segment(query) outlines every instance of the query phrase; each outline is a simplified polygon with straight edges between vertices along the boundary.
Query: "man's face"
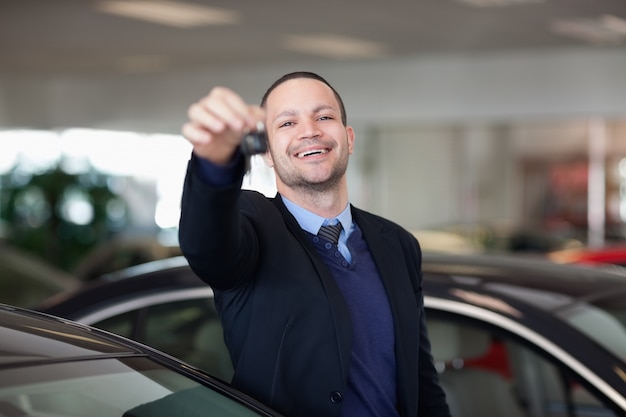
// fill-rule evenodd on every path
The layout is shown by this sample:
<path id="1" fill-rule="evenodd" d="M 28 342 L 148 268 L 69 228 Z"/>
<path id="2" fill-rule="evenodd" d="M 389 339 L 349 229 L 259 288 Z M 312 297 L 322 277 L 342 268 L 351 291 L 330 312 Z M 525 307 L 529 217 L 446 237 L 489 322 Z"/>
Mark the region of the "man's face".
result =
<path id="1" fill-rule="evenodd" d="M 287 81 L 275 88 L 268 97 L 266 104 L 266 125 L 270 148 L 269 163 L 275 167 L 279 192 L 282 187 L 313 189 L 324 191 L 332 188 L 344 178 L 347 167 L 349 156 L 353 151 L 354 133 L 352 128 L 342 124 L 339 104 L 330 88 L 320 81 L 304 78 L 300 78 Z"/>

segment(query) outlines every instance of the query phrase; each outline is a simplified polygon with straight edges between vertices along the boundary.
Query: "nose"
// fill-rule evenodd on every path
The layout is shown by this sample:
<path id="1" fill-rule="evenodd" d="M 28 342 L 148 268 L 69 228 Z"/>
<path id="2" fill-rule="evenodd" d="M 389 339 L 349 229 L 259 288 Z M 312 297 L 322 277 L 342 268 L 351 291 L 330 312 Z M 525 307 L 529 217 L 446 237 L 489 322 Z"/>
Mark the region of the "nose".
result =
<path id="1" fill-rule="evenodd" d="M 315 120 L 306 119 L 301 121 L 299 127 L 300 127 L 299 134 L 299 138 L 304 139 L 313 138 L 321 136 L 322 132 L 321 128 Z"/>

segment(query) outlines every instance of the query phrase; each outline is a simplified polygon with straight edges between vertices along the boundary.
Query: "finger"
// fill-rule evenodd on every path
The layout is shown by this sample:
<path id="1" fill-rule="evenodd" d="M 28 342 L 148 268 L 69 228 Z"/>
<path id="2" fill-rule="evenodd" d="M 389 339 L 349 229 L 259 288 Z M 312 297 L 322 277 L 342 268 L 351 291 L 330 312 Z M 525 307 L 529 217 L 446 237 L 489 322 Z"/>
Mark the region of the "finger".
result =
<path id="1" fill-rule="evenodd" d="M 223 122 L 227 127 L 235 132 L 241 133 L 249 124 L 253 122 L 250 115 L 249 107 L 241 97 L 228 88 L 220 87 L 215 87 L 212 91 L 202 103 L 200 104 L 217 119 Z"/>
<path id="2" fill-rule="evenodd" d="M 181 132 L 184 138 L 186 138 L 194 146 L 207 144 L 214 138 L 209 131 L 200 127 L 196 124 L 191 122 L 186 122 L 182 127 Z"/>
<path id="3" fill-rule="evenodd" d="M 188 114 L 189 122 L 197 126 L 197 128 L 206 130 L 218 134 L 223 132 L 227 127 L 226 123 L 212 112 L 209 107 L 201 102 L 199 102 L 191 105 L 188 110 Z"/>
<path id="4" fill-rule="evenodd" d="M 259 122 L 263 130 L 266 130 L 266 114 L 264 110 L 259 106 L 249 106 L 250 122 L 248 123 L 252 123 L 252 125 L 248 125 L 251 129 L 255 131 L 259 130 Z"/>

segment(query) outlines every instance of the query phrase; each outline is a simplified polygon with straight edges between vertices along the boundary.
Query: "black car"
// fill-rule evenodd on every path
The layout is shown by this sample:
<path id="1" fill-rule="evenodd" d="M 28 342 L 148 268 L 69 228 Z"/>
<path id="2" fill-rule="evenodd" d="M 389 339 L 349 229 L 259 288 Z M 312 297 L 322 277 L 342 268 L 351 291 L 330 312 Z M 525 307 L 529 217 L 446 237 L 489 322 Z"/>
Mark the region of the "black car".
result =
<path id="1" fill-rule="evenodd" d="M 573 416 L 626 416 L 626 275 L 586 267 L 554 264 L 542 259 L 503 255 L 454 255 L 425 253 L 423 261 L 425 305 L 433 354 L 454 416 L 534 417 Z M 184 258 L 174 258 L 132 268 L 107 277 L 95 285 L 61 299 L 51 301 L 42 307 L 45 311 L 97 326 L 138 340 L 156 347 L 227 380 L 232 370 L 213 303 L 211 290 L 191 272 Z"/>
<path id="2" fill-rule="evenodd" d="M 0 417 L 113 417 L 202 416 L 217 415 L 224 417 L 280 416 L 268 408 L 203 372 L 151 348 L 106 332 L 80 324 L 0 303 Z"/>

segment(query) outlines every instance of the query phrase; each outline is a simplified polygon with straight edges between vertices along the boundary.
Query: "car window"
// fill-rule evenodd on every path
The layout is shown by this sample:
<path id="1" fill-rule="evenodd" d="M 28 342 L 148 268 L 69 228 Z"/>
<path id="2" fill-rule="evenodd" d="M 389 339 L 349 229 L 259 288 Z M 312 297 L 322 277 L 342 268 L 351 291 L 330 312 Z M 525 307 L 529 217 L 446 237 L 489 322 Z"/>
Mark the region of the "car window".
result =
<path id="1" fill-rule="evenodd" d="M 578 303 L 567 309 L 560 311 L 559 315 L 581 331 L 586 334 L 607 349 L 619 357 L 626 360 L 626 294 L 622 293 L 616 293 L 605 297 L 601 297 L 588 303 Z"/>
<path id="2" fill-rule="evenodd" d="M 133 311 L 120 314 L 93 324 L 94 326 L 125 337 L 133 339 L 136 339 L 133 334 L 138 314 L 138 309 Z"/>
<path id="3" fill-rule="evenodd" d="M 553 417 L 574 416 L 581 417 L 617 416 L 558 363 L 550 361 L 516 340 L 484 329 L 467 322 L 438 317 L 427 320 L 432 346 L 432 351 L 439 373 L 442 386 L 446 393 L 453 417 L 470 417 L 474 416 L 491 417 Z"/>
<path id="4" fill-rule="evenodd" d="M 583 298 L 577 299 L 567 295 L 534 288 L 525 288 L 499 283 L 491 283 L 484 286 L 491 290 L 521 299 L 526 303 L 534 305 L 543 309 L 549 309 L 556 315 L 566 321 L 609 351 L 621 358 L 626 360 L 626 292 L 617 285 L 609 294 L 592 295 L 587 299 Z"/>
<path id="5" fill-rule="evenodd" d="M 233 371 L 228 352 L 223 340 L 223 332 L 212 299 L 208 298 L 200 298 L 160 304 L 121 314 L 93 324 L 93 326 L 134 339 L 167 353 L 188 363 L 198 367 L 221 379 L 228 381 L 232 378 Z"/>
<path id="6" fill-rule="evenodd" d="M 244 417 L 263 415 L 219 392 L 198 383 L 193 380 L 157 364 L 146 358 L 127 358 L 123 359 L 102 359 L 50 364 L 0 370 L 0 416 L 79 417 L 152 417 L 160 415 L 196 417 L 211 415 Z"/>

